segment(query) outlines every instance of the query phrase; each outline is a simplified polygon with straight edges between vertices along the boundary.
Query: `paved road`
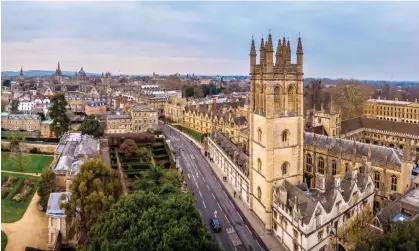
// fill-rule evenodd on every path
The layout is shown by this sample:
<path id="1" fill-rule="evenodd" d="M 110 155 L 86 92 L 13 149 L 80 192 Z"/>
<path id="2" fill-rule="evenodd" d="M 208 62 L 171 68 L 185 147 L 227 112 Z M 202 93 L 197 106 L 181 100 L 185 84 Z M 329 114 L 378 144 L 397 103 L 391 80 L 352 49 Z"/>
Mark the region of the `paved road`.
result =
<path id="1" fill-rule="evenodd" d="M 220 219 L 223 230 L 219 233 L 212 233 L 214 237 L 221 246 L 223 250 L 252 250 L 256 251 L 263 250 L 253 236 L 256 235 L 245 224 L 239 212 L 239 209 L 235 207 L 218 181 L 212 172 L 210 166 L 198 147 L 187 138 L 169 126 L 161 124 L 161 129 L 170 141 L 169 146 L 174 150 L 176 161 L 181 167 L 188 187 L 194 194 L 197 201 L 197 209 L 203 213 L 204 222 L 209 229 L 209 219 L 216 216 Z M 233 241 L 238 237 L 243 245 L 234 246 Z M 226 230 L 232 227 L 236 232 L 230 235 Z"/>

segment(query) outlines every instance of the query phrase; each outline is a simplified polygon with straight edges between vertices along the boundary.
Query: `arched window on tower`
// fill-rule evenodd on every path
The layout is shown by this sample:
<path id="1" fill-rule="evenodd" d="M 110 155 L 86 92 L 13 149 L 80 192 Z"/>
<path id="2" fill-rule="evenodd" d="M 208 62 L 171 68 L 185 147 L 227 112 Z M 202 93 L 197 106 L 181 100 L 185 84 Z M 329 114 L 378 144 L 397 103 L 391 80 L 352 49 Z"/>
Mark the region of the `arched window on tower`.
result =
<path id="1" fill-rule="evenodd" d="M 365 167 L 361 166 L 359 168 L 359 173 L 364 174 L 365 172 Z"/>
<path id="2" fill-rule="evenodd" d="M 337 175 L 337 162 L 334 160 L 332 160 L 332 175 Z"/>
<path id="3" fill-rule="evenodd" d="M 289 168 L 289 163 L 288 162 L 284 162 L 282 165 L 281 169 L 282 171 L 282 175 L 286 175 L 287 174 L 288 166 Z"/>
<path id="4" fill-rule="evenodd" d="M 278 86 L 277 85 L 274 89 L 274 110 L 275 114 L 279 113 L 280 111 L 281 96 L 280 87 Z"/>
<path id="5" fill-rule="evenodd" d="M 257 161 L 257 168 L 258 172 L 261 172 L 262 164 L 261 160 L 258 158 Z"/>
<path id="6" fill-rule="evenodd" d="M 261 143 L 262 139 L 262 131 L 259 127 L 258 130 L 257 137 L 258 143 Z"/>
<path id="7" fill-rule="evenodd" d="M 281 135 L 283 145 L 284 144 L 288 144 L 289 140 L 289 132 L 288 130 L 284 130 Z"/>
<path id="8" fill-rule="evenodd" d="M 306 171 L 308 172 L 312 172 L 312 159 L 311 154 L 307 154 L 306 157 Z"/>
<path id="9" fill-rule="evenodd" d="M 318 171 L 320 174 L 324 174 L 324 159 L 321 157 L 319 157 L 318 164 Z"/>
<path id="10" fill-rule="evenodd" d="M 350 171 L 350 165 L 351 164 L 347 163 L 345 165 L 345 174 Z"/>
<path id="11" fill-rule="evenodd" d="M 288 87 L 288 111 L 292 111 L 295 112 L 296 110 L 295 106 L 296 104 L 296 94 L 295 87 L 292 85 Z"/>
<path id="12" fill-rule="evenodd" d="M 378 189 L 380 188 L 380 173 L 377 171 L 375 171 L 374 176 L 374 180 L 375 188 Z"/>
<path id="13" fill-rule="evenodd" d="M 265 103 L 264 90 L 264 86 L 261 86 L 260 91 L 260 111 L 265 112 Z"/>
<path id="14" fill-rule="evenodd" d="M 255 111 L 258 111 L 259 107 L 259 99 L 260 101 L 259 97 L 260 87 L 259 85 L 256 85 L 255 96 L 255 107 L 254 105 Z"/>
<path id="15" fill-rule="evenodd" d="M 257 196 L 258 200 L 261 200 L 261 194 L 262 196 L 261 192 L 262 194 L 261 189 L 258 185 L 257 190 Z"/>
<path id="16" fill-rule="evenodd" d="M 393 191 L 397 191 L 397 178 L 394 174 L 391 178 L 391 190 Z"/>

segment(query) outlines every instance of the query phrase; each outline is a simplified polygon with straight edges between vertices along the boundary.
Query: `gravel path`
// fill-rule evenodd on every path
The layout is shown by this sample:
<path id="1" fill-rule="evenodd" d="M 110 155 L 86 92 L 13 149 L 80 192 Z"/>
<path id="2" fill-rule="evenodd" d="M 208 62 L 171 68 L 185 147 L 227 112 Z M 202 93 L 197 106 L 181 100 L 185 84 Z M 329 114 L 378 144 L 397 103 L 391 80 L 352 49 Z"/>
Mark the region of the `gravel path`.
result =
<path id="1" fill-rule="evenodd" d="M 22 219 L 16 222 L 12 223 L 2 223 L 1 229 L 7 234 L 8 238 L 8 243 L 5 251 L 24 251 L 26 247 L 32 247 L 40 249 L 47 250 L 48 246 L 48 216 L 46 216 L 44 212 L 39 211 L 37 207 L 37 202 L 39 201 L 39 197 L 36 191 Z"/>

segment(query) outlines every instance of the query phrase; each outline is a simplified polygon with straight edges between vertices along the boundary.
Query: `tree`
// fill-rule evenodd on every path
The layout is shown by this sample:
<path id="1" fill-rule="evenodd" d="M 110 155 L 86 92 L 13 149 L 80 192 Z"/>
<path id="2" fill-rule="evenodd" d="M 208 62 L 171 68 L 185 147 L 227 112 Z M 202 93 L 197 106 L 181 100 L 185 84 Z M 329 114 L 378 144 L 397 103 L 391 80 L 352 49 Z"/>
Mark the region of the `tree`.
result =
<path id="1" fill-rule="evenodd" d="M 97 220 L 100 215 L 101 214 L 109 210 L 119 197 L 121 193 L 121 186 L 119 180 L 114 171 L 103 162 L 100 158 L 96 158 L 85 163 L 80 167 L 80 172 L 74 178 L 70 186 L 71 195 L 68 202 L 60 205 L 65 211 L 69 237 L 70 239 L 77 235 L 78 244 L 83 244 L 85 241 L 87 233 L 90 228 Z"/>
<path id="2" fill-rule="evenodd" d="M 185 93 L 186 93 L 186 97 L 193 97 L 194 95 L 194 88 L 192 87 L 187 87 Z"/>
<path id="3" fill-rule="evenodd" d="M 362 116 L 363 110 L 363 105 L 366 100 L 371 96 L 372 90 L 370 86 L 361 84 L 359 82 L 352 80 L 349 81 L 343 80 L 334 88 L 333 95 L 333 100 L 336 105 L 341 108 L 342 113 L 341 115 L 343 120 L 351 119 L 357 117 Z"/>
<path id="4" fill-rule="evenodd" d="M 101 126 L 98 120 L 96 120 L 94 116 L 89 116 L 84 119 L 79 128 L 80 131 L 84 134 L 88 134 L 93 136 L 97 138 L 98 137 L 100 137 L 103 133 Z"/>
<path id="5" fill-rule="evenodd" d="M 19 111 L 18 112 L 19 102 L 20 104 L 19 100 L 13 99 L 11 103 L 11 112 L 14 113 L 18 113 Z"/>
<path id="6" fill-rule="evenodd" d="M 2 86 L 9 87 L 11 87 L 11 81 L 7 79 L 2 82 Z"/>
<path id="7" fill-rule="evenodd" d="M 68 131 L 70 124 L 70 120 L 66 114 L 68 104 L 63 93 L 56 93 L 51 99 L 51 106 L 49 109 L 49 115 L 50 117 L 53 121 L 51 125 L 51 129 L 58 138 L 62 136 L 64 133 Z"/>
<path id="8" fill-rule="evenodd" d="M 45 114 L 41 112 L 37 113 L 35 113 L 41 117 L 41 121 L 44 121 L 45 119 Z"/>
<path id="9" fill-rule="evenodd" d="M 55 192 L 56 186 L 55 177 L 56 179 L 55 174 L 52 170 L 48 168 L 41 174 L 38 184 L 38 194 L 40 198 L 39 204 L 40 204 L 45 210 L 47 206 L 50 193 Z"/>
<path id="10" fill-rule="evenodd" d="M 164 173 L 163 174 L 163 169 L 160 165 L 156 165 L 151 168 L 148 173 L 149 177 L 152 178 L 152 179 L 157 186 L 160 182 L 160 180 Z"/>
<path id="11" fill-rule="evenodd" d="M 24 142 L 24 138 L 13 137 L 10 142 L 10 151 L 11 149 L 10 156 L 10 163 L 11 161 L 13 167 L 17 169 L 20 172 L 24 171 L 23 170 L 26 166 L 29 161 L 28 155 L 24 152 L 22 145 Z"/>
<path id="12" fill-rule="evenodd" d="M 127 157 L 131 156 L 137 152 L 137 146 L 136 142 L 132 139 L 127 139 L 121 144 L 120 148 L 121 152 L 125 154 Z"/>
<path id="13" fill-rule="evenodd" d="M 357 244 L 355 250 L 358 251 L 362 251 L 366 250 L 373 251 L 389 250 L 396 251 L 417 251 L 419 246 L 419 220 L 415 219 L 407 222 L 395 223 L 390 231 L 381 235 L 375 236 L 364 240 L 360 240 Z"/>
<path id="14" fill-rule="evenodd" d="M 136 191 L 134 193 L 122 198 L 112 207 L 110 211 L 102 215 L 89 232 L 87 241 L 84 247 L 85 251 L 96 250 L 181 250 L 187 251 L 191 250 L 200 250 L 204 251 L 209 250 L 221 250 L 205 228 L 200 214 L 195 208 L 195 199 L 189 194 L 180 192 L 163 197 L 152 193 L 147 193 L 143 191 Z"/>
<path id="15" fill-rule="evenodd" d="M 202 98 L 204 97 L 204 93 L 201 87 L 195 87 L 194 90 L 194 96 L 197 98 Z"/>
<path id="16" fill-rule="evenodd" d="M 164 85 L 165 89 L 169 90 L 173 90 L 180 89 L 182 84 L 181 85 L 181 80 L 178 76 L 172 75 L 170 75 L 166 80 Z"/>

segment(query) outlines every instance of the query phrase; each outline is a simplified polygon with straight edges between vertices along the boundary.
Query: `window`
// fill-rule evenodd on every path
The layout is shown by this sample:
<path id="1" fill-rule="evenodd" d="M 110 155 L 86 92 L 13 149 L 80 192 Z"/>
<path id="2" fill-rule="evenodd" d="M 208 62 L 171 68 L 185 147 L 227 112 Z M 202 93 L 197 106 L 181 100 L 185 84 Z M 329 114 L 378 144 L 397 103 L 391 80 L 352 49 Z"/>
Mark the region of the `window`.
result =
<path id="1" fill-rule="evenodd" d="M 293 111 L 297 110 L 295 108 L 295 102 L 296 104 L 295 97 L 295 90 L 294 86 L 289 86 L 288 89 L 288 111 Z"/>
<path id="2" fill-rule="evenodd" d="M 361 166 L 359 168 L 359 173 L 364 174 L 365 172 L 365 167 Z"/>
<path id="3" fill-rule="evenodd" d="M 349 170 L 350 172 L 350 165 L 351 164 L 347 163 L 345 165 L 345 172 L 346 174 Z"/>
<path id="4" fill-rule="evenodd" d="M 374 174 L 374 178 L 375 188 L 379 189 L 380 187 L 380 174 L 377 170 Z"/>
<path id="5" fill-rule="evenodd" d="M 324 174 L 324 159 L 321 157 L 319 157 L 318 164 L 318 172 L 322 174 Z"/>
<path id="6" fill-rule="evenodd" d="M 259 127 L 258 129 L 258 143 L 261 143 L 262 137 L 262 131 Z"/>
<path id="7" fill-rule="evenodd" d="M 310 154 L 307 154 L 306 157 L 306 171 L 308 172 L 312 172 L 312 158 Z"/>
<path id="8" fill-rule="evenodd" d="M 259 172 L 261 172 L 262 164 L 260 159 L 258 157 L 257 162 L 258 173 Z"/>
<path id="9" fill-rule="evenodd" d="M 281 170 L 282 168 L 282 175 L 286 175 L 287 173 L 288 165 L 290 165 L 286 162 L 285 161 L 282 165 Z"/>
<path id="10" fill-rule="evenodd" d="M 391 190 L 393 191 L 397 191 L 397 178 L 394 174 L 391 178 Z"/>
<path id="11" fill-rule="evenodd" d="M 334 160 L 332 160 L 332 175 L 337 175 L 337 162 Z"/>
<path id="12" fill-rule="evenodd" d="M 321 241 L 323 237 L 323 230 L 320 230 L 318 233 L 318 240 Z"/>
<path id="13" fill-rule="evenodd" d="M 261 189 L 258 185 L 257 190 L 257 196 L 258 200 L 261 200 Z"/>
<path id="14" fill-rule="evenodd" d="M 289 131 L 287 130 L 285 130 L 283 131 L 281 137 L 282 135 L 282 141 L 283 143 L 287 143 L 288 141 L 288 137 Z"/>
<path id="15" fill-rule="evenodd" d="M 274 109 L 275 113 L 281 112 L 280 111 L 280 87 L 278 86 L 277 85 L 274 89 Z"/>
<path id="16" fill-rule="evenodd" d="M 318 250 L 320 251 L 326 251 L 326 245 L 325 245 Z"/>

